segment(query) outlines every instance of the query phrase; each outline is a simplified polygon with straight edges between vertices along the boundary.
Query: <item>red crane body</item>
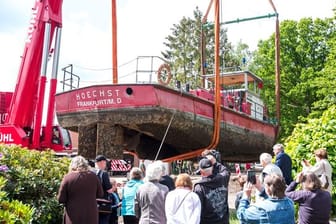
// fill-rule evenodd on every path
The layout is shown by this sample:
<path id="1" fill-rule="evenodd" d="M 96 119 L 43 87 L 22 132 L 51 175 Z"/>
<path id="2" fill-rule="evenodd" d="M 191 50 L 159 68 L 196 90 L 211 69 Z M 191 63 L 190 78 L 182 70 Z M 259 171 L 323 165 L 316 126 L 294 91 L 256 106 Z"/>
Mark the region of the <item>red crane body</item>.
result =
<path id="1" fill-rule="evenodd" d="M 57 82 L 57 74 L 59 55 L 62 20 L 62 0 L 36 0 L 34 8 L 32 10 L 32 17 L 29 25 L 28 32 L 18 76 L 15 88 L 4 124 L 0 124 L 0 142 L 7 144 L 14 144 L 33 149 L 39 149 L 50 148 L 56 151 L 71 149 L 71 142 L 67 135 L 68 140 L 62 138 L 62 135 L 68 133 L 60 127 L 54 125 L 55 109 L 55 97 Z M 47 112 L 46 117 L 46 126 L 42 128 L 44 101 L 47 79 L 47 65 L 50 54 L 53 54 L 53 64 L 51 73 Z M 59 136 L 57 140 L 53 133 Z M 55 48 L 50 48 L 53 43 Z M 63 142 L 64 139 L 67 143 Z"/>

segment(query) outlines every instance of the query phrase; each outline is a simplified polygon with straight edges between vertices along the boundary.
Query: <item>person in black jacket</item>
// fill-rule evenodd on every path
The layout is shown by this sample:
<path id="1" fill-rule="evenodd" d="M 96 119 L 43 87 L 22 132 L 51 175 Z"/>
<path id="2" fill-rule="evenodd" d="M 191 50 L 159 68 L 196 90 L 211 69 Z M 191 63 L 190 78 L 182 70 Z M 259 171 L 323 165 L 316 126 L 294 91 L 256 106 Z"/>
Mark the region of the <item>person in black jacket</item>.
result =
<path id="1" fill-rule="evenodd" d="M 229 177 L 227 180 L 228 182 L 224 184 L 227 186 L 229 186 L 228 185 L 230 178 L 231 173 L 230 172 L 228 168 L 221 163 L 221 157 L 219 152 L 214 149 L 210 149 L 212 150 L 204 150 L 202 153 L 202 157 L 209 159 L 213 165 L 213 173 L 214 175 L 218 174 Z"/>
<path id="2" fill-rule="evenodd" d="M 167 186 L 170 192 L 171 191 L 175 189 L 175 184 L 173 178 L 169 176 L 164 163 L 160 161 L 156 161 L 159 162 L 162 166 L 162 170 L 163 174 L 160 179 L 159 182 L 159 183 Z"/>
<path id="3" fill-rule="evenodd" d="M 273 147 L 273 153 L 274 153 L 276 158 L 275 165 L 277 165 L 281 170 L 286 183 L 288 186 L 292 181 L 292 161 L 289 155 L 284 152 L 284 146 L 281 144 L 275 144 Z"/>
<path id="4" fill-rule="evenodd" d="M 228 184 L 230 176 L 229 174 L 221 175 L 223 174 L 214 174 L 213 171 L 214 168 L 212 163 L 208 158 L 203 158 L 199 163 L 200 172 L 202 177 L 200 181 L 195 184 L 194 188 L 194 192 L 199 196 L 201 203 L 201 220 L 200 224 L 209 224 L 207 223 L 216 224 L 229 224 L 229 217 L 228 194 Z"/>
<path id="5" fill-rule="evenodd" d="M 105 156 L 101 155 L 98 155 L 95 160 L 96 172 L 97 177 L 99 178 L 103 188 L 104 194 L 104 195 L 103 199 L 107 200 L 111 200 L 110 199 L 109 195 L 114 192 L 113 191 L 112 184 L 111 185 L 110 179 L 108 173 L 104 170 L 106 170 L 106 164 L 107 160 Z M 99 216 L 99 224 L 108 224 L 109 222 L 110 217 L 110 213 L 101 213 L 100 211 Z"/>

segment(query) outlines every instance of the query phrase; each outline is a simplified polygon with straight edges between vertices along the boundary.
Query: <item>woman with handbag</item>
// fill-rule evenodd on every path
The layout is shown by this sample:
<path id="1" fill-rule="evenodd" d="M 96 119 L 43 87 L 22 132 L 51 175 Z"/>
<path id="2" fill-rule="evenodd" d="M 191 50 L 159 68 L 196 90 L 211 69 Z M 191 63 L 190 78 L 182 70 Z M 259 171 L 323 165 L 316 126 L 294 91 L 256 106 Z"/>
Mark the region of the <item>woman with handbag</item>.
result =
<path id="1" fill-rule="evenodd" d="M 165 209 L 167 221 L 167 224 L 200 224 L 201 207 L 201 203 L 199 198 L 197 194 L 191 191 L 193 186 L 191 179 L 189 175 L 185 173 L 178 175 L 175 182 L 175 190 L 169 192 L 166 198 L 165 205 Z"/>
<path id="2" fill-rule="evenodd" d="M 302 164 L 303 168 L 303 171 L 309 171 L 315 173 L 320 179 L 322 185 L 322 189 L 327 190 L 331 195 L 332 187 L 332 178 L 331 180 L 332 174 L 332 168 L 329 162 L 328 161 L 328 154 L 326 149 L 325 148 L 321 148 L 314 151 L 316 161 L 315 165 L 312 166 L 307 160 L 303 160 Z"/>

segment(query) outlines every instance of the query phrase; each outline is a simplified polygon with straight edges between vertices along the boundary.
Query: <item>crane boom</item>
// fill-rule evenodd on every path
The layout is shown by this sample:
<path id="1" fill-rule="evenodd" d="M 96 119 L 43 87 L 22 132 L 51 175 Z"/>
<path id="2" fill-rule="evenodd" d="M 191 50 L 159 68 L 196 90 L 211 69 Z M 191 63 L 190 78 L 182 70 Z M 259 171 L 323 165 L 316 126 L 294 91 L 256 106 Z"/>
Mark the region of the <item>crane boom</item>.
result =
<path id="1" fill-rule="evenodd" d="M 57 79 L 57 71 L 59 56 L 60 41 L 62 22 L 62 0 L 36 0 L 35 5 L 32 10 L 32 16 L 30 21 L 26 40 L 14 93 L 10 104 L 8 116 L 4 124 L 0 126 L 0 142 L 7 144 L 16 144 L 31 148 L 52 148 L 52 135 L 54 119 L 54 112 L 55 98 Z M 52 76 L 50 80 L 50 85 L 48 97 L 48 108 L 46 116 L 47 123 L 46 127 L 42 128 L 42 124 L 44 100 L 47 78 L 47 64 L 49 56 L 53 51 L 53 61 Z M 54 48 L 51 47 L 54 42 Z"/>

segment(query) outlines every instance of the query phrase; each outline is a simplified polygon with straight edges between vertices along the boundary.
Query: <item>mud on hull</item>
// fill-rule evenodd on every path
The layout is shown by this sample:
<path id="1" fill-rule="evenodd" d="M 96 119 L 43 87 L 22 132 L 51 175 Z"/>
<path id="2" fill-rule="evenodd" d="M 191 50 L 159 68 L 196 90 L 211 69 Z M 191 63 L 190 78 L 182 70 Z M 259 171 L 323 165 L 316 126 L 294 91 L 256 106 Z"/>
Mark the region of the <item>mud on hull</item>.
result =
<path id="1" fill-rule="evenodd" d="M 158 158 L 162 159 L 193 151 L 207 146 L 212 139 L 213 127 L 212 115 L 213 111 L 213 103 L 187 93 L 183 93 L 163 86 L 152 84 L 136 84 L 132 85 L 115 85 L 93 86 L 56 95 L 56 105 L 58 121 L 65 128 L 79 132 L 79 153 L 93 159 L 97 153 L 103 153 L 110 158 L 122 158 L 123 149 L 136 152 L 141 159 L 155 159 L 162 142 Z M 271 152 L 276 136 L 276 127 L 263 121 L 253 119 L 245 114 L 226 108 L 222 107 L 220 141 L 217 148 L 222 154 L 222 160 L 235 162 L 256 161 L 262 152 Z M 99 100 L 105 100 L 114 99 L 113 104 L 99 104 Z M 107 98 L 108 92 L 116 94 Z"/>

